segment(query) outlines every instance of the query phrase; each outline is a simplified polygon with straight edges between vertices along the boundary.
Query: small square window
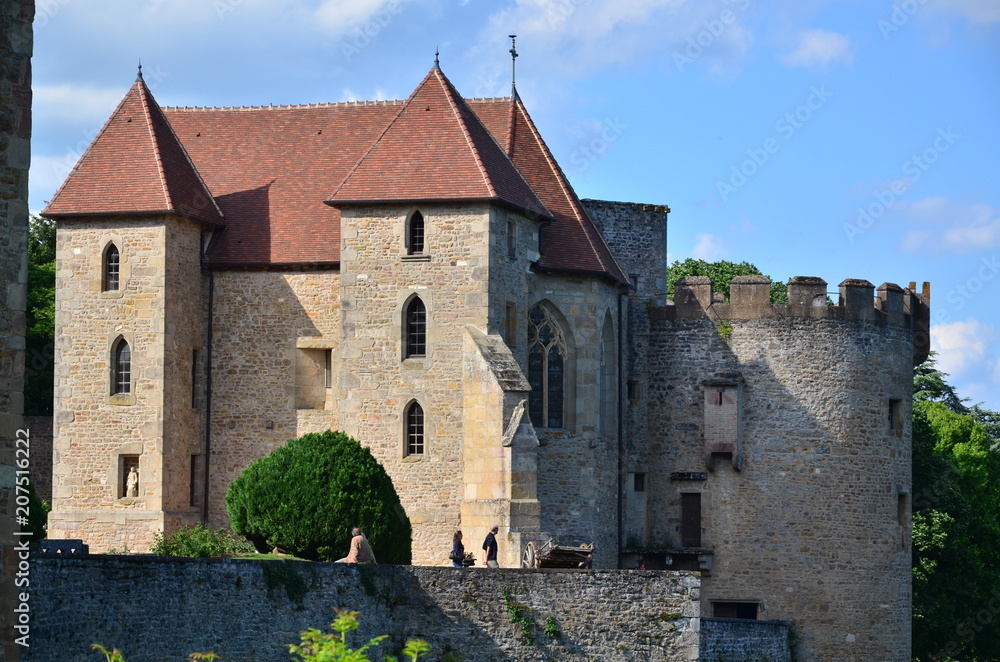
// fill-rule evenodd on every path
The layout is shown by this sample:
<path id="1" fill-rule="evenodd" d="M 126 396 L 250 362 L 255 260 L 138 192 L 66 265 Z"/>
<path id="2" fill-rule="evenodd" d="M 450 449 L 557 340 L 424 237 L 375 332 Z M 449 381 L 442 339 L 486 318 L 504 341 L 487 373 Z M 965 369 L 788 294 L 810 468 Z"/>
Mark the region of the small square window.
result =
<path id="1" fill-rule="evenodd" d="M 713 602 L 713 617 L 720 618 L 726 618 L 756 620 L 758 617 L 758 603 L 754 602 Z"/>
<path id="2" fill-rule="evenodd" d="M 633 492 L 645 492 L 646 488 L 646 473 L 635 473 L 633 480 Z"/>

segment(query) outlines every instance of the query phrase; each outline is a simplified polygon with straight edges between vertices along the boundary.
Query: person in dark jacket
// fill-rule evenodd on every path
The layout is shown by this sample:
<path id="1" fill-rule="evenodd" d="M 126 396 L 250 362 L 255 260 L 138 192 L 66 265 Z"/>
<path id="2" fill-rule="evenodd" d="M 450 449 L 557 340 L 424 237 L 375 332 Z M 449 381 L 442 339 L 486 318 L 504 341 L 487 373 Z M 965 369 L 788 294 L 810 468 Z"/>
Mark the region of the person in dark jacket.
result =
<path id="1" fill-rule="evenodd" d="M 492 568 L 498 568 L 497 554 L 498 546 L 495 536 L 499 528 L 495 523 L 491 528 L 485 539 L 482 547 L 485 552 L 485 566 Z"/>
<path id="2" fill-rule="evenodd" d="M 450 557 L 454 566 L 457 567 L 463 567 L 463 563 L 465 556 L 464 546 L 462 540 L 463 535 L 461 529 L 455 532 L 453 540 L 453 548 Z"/>

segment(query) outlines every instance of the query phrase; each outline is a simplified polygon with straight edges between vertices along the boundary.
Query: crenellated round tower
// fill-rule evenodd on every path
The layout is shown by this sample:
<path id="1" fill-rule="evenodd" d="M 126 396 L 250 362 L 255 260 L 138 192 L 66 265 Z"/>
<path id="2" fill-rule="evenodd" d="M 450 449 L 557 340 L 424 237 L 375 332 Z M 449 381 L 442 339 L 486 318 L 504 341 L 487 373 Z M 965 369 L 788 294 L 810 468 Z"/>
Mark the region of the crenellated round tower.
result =
<path id="1" fill-rule="evenodd" d="M 675 304 L 652 310 L 647 359 L 636 377 L 649 383 L 644 405 L 646 434 L 633 436 L 626 461 L 626 504 L 640 487 L 644 502 L 658 505 L 643 513 L 630 510 L 625 526 L 631 542 L 625 563 L 703 571 L 702 616 L 706 618 L 750 618 L 793 622 L 801 660 L 909 660 L 911 597 L 910 585 L 911 405 L 913 365 L 926 359 L 929 287 L 921 295 L 888 282 L 876 288 L 865 280 L 844 280 L 839 287 L 839 302 L 831 306 L 823 279 L 798 277 L 789 281 L 787 305 L 771 305 L 769 278 L 747 275 L 732 280 L 730 302 L 719 302 L 708 278 L 690 277 L 677 282 Z"/>

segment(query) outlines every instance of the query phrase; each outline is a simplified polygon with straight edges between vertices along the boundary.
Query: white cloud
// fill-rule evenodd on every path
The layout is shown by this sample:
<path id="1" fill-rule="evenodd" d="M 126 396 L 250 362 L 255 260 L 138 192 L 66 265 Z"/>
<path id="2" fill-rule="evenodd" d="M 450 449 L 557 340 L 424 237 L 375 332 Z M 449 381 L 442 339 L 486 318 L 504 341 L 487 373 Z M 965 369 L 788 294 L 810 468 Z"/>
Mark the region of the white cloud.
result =
<path id="1" fill-rule="evenodd" d="M 320 25 L 332 36 L 345 36 L 359 30 L 367 37 L 374 38 L 380 30 L 393 21 L 402 10 L 406 0 L 323 0 L 315 12 L 315 17 Z"/>
<path id="2" fill-rule="evenodd" d="M 986 24 L 1000 22 L 1000 4 L 995 0 L 936 0 L 926 5 L 937 11 L 954 13 L 964 17 L 973 23 Z"/>
<path id="3" fill-rule="evenodd" d="M 795 50 L 781 58 L 782 62 L 789 66 L 800 66 L 805 67 L 814 66 L 827 67 L 830 63 L 841 62 L 851 65 L 854 55 L 850 40 L 847 36 L 818 29 L 809 29 L 801 32 L 798 37 L 799 43 Z"/>
<path id="4" fill-rule="evenodd" d="M 959 254 L 1000 248 L 1000 214 L 990 205 L 981 203 L 964 205 L 954 203 L 943 197 L 934 197 L 911 203 L 897 202 L 893 207 L 893 211 L 933 227 L 909 229 L 904 235 L 901 244 L 901 250 L 908 253 L 929 252 Z"/>
<path id="5" fill-rule="evenodd" d="M 972 372 L 983 373 L 984 378 L 990 373 L 990 352 L 993 346 L 1000 338 L 1000 334 L 994 326 L 982 323 L 973 317 L 965 320 L 931 326 L 931 348 L 938 353 L 937 364 L 941 371 L 956 376 Z"/>
<path id="6" fill-rule="evenodd" d="M 86 122 L 96 122 L 103 125 L 128 90 L 122 88 L 102 89 L 89 86 L 80 86 L 72 84 L 61 84 L 59 85 L 37 85 L 33 87 L 33 111 L 36 115 L 53 120 L 67 120 L 75 123 Z"/>
<path id="7" fill-rule="evenodd" d="M 676 54 L 691 61 L 675 69 L 683 72 L 686 66 L 703 58 L 710 68 L 721 70 L 730 64 L 741 61 L 753 39 L 741 21 L 752 0 L 711 0 L 696 3 L 683 0 L 516 0 L 514 6 L 494 13 L 474 55 L 484 61 L 484 71 L 492 71 L 499 63 L 491 53 L 506 53 L 498 44 L 507 33 L 519 35 L 518 49 L 537 63 L 547 63 L 559 75 L 578 76 L 593 73 L 594 69 L 630 62 L 637 58 L 659 53 L 674 65 Z"/>
<path id="8" fill-rule="evenodd" d="M 696 243 L 692 251 L 693 258 L 702 259 L 710 262 L 719 260 L 729 255 L 728 250 L 722 240 L 718 237 L 714 235 L 706 233 L 701 233 L 696 235 Z"/>

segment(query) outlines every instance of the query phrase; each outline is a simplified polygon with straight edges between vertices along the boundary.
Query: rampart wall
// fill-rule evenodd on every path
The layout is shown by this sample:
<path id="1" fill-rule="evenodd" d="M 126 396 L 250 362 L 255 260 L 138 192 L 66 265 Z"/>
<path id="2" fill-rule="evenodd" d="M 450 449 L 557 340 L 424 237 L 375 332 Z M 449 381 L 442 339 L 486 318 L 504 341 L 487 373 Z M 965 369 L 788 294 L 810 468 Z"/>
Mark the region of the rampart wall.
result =
<path id="1" fill-rule="evenodd" d="M 119 648 L 129 662 L 162 662 L 187 660 L 188 653 L 213 650 L 228 660 L 243 662 L 288 662 L 287 643 L 299 643 L 299 632 L 311 626 L 328 632 L 337 607 L 359 611 L 361 628 L 348 639 L 355 648 L 374 636 L 389 634 L 380 651 L 396 655 L 407 638 L 422 638 L 433 646 L 427 661 L 463 659 L 471 661 L 695 660 L 698 655 L 699 576 L 689 573 L 641 571 L 501 570 L 387 566 L 377 567 L 285 561 L 203 560 L 132 556 L 101 556 L 78 559 L 33 558 L 31 570 L 31 644 L 22 659 L 28 661 L 93 662 L 92 643 Z M 511 608 L 524 608 L 526 630 L 511 621 Z"/>

